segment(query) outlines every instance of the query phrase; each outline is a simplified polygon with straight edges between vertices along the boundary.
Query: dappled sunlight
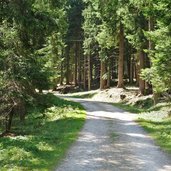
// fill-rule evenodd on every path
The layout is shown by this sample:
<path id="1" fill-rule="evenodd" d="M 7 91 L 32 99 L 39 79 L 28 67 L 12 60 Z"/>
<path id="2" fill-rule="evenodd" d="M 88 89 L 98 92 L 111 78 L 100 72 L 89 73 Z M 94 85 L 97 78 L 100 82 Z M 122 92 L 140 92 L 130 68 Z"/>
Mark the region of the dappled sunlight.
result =
<path id="1" fill-rule="evenodd" d="M 98 143 L 99 141 L 99 139 L 96 139 L 96 135 L 92 135 L 94 134 L 89 132 L 84 132 L 84 135 L 81 140 L 77 140 L 80 142 L 94 143 Z M 103 138 L 102 136 L 101 138 Z"/>
<path id="2" fill-rule="evenodd" d="M 133 137 L 145 138 L 149 137 L 143 134 L 137 134 L 133 133 L 129 133 L 126 135 Z"/>
<path id="3" fill-rule="evenodd" d="M 137 123 L 132 120 L 135 118 L 128 113 L 116 108 L 111 105 L 104 103 L 99 103 L 83 100 L 82 104 L 83 104 L 87 111 L 87 120 L 85 125 L 83 129 L 80 134 L 79 138 L 73 147 L 72 147 L 63 163 L 56 171 L 64 171 L 70 168 L 70 171 L 78 171 L 82 170 L 93 171 L 97 170 L 114 171 L 120 171 L 118 170 L 127 171 L 131 170 L 140 171 L 138 170 L 145 171 L 149 170 L 152 171 L 158 171 L 162 170 L 169 171 L 171 170 L 171 162 L 170 157 L 168 157 L 161 151 L 159 147 L 155 146 L 153 141 L 146 133 Z"/>
<path id="4" fill-rule="evenodd" d="M 63 156 L 70 145 L 74 142 L 77 137 L 79 132 L 83 125 L 85 120 L 85 112 L 80 104 L 74 102 L 70 102 L 63 100 L 51 95 L 44 96 L 45 105 L 47 100 L 51 104 L 43 108 L 37 107 L 28 117 L 23 125 L 19 124 L 12 129 L 15 130 L 15 136 L 9 137 L 4 137 L 0 139 L 0 170 L 11 170 L 11 168 L 16 171 L 21 170 L 48 170 L 56 165 Z"/>
<path id="5" fill-rule="evenodd" d="M 55 170 L 61 161 L 58 171 L 171 171 L 171 157 L 160 149 L 156 144 L 171 154 L 171 0 L 38 0 L 0 0 L 0 171 L 40 171 Z M 145 131 L 149 131 L 150 137 Z"/>
<path id="6" fill-rule="evenodd" d="M 135 122 L 129 122 L 124 124 L 127 126 L 137 125 L 137 123 Z"/>

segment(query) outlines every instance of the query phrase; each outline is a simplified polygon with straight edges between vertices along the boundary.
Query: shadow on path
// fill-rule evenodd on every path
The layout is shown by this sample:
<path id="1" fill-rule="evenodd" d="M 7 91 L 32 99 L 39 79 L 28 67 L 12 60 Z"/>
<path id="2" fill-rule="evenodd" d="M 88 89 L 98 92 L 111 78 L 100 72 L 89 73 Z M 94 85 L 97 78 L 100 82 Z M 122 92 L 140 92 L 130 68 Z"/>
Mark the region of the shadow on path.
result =
<path id="1" fill-rule="evenodd" d="M 171 171 L 171 160 L 170 156 L 164 153 L 159 147 L 154 144 L 154 142 L 138 124 L 134 122 L 135 115 L 124 111 L 106 103 L 97 102 L 89 100 L 73 99 L 72 100 L 82 103 L 87 111 L 87 120 L 80 134 L 79 138 L 75 144 L 71 148 L 68 153 L 66 157 L 61 163 L 61 165 L 55 171 L 119 171 L 131 171 L 129 170 L 138 171 Z"/>

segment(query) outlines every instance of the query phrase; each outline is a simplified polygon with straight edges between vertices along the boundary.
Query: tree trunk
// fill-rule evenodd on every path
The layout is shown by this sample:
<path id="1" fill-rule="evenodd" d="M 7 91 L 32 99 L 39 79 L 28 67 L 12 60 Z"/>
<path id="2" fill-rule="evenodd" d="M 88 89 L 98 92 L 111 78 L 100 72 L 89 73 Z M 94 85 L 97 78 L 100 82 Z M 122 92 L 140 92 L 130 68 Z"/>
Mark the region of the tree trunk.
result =
<path id="1" fill-rule="evenodd" d="M 120 26 L 119 39 L 119 53 L 118 68 L 118 83 L 117 87 L 119 88 L 123 88 L 124 86 L 123 75 L 124 77 L 124 31 L 123 26 L 120 22 Z"/>
<path id="2" fill-rule="evenodd" d="M 78 45 L 78 84 L 80 87 L 81 83 L 81 55 L 82 57 L 81 52 L 81 46 L 79 42 Z"/>
<path id="3" fill-rule="evenodd" d="M 60 80 L 60 85 L 63 85 L 63 79 L 64 81 L 63 72 L 63 60 L 61 63 L 61 71 L 60 75 L 61 73 Z"/>
<path id="4" fill-rule="evenodd" d="M 65 73 L 66 81 L 67 86 L 70 82 L 69 83 L 70 71 L 70 46 L 69 44 L 66 48 L 66 75 Z"/>
<path id="5" fill-rule="evenodd" d="M 107 87 L 110 88 L 111 76 L 111 59 L 109 59 L 108 62 L 108 74 L 107 83 Z"/>
<path id="6" fill-rule="evenodd" d="M 95 78 L 95 83 L 97 88 L 100 84 L 100 63 L 99 56 L 97 56 L 93 59 L 95 60 L 94 63 L 95 68 L 94 69 L 94 73 L 95 77 L 94 75 Z"/>
<path id="7" fill-rule="evenodd" d="M 150 31 L 154 31 L 154 21 L 153 17 L 150 16 L 149 18 L 148 25 L 148 30 Z M 153 89 L 152 84 L 148 82 L 147 85 L 148 90 L 148 94 L 152 94 L 153 93 Z M 151 38 L 148 43 L 149 48 L 148 46 L 149 50 L 150 51 L 154 50 L 154 42 L 152 42 Z M 151 66 L 151 62 L 149 57 L 147 57 L 147 67 L 150 68 Z"/>
<path id="8" fill-rule="evenodd" d="M 155 106 L 159 101 L 159 95 L 160 97 L 159 93 L 157 93 L 153 92 L 153 96 L 154 104 Z"/>
<path id="9" fill-rule="evenodd" d="M 78 66 L 78 44 L 76 41 L 75 46 L 75 59 L 74 63 L 75 61 L 74 75 L 74 83 L 76 87 L 77 85 L 77 76 L 78 70 L 77 72 Z"/>
<path id="10" fill-rule="evenodd" d="M 91 73 L 91 56 L 89 52 L 88 59 L 88 89 L 90 92 L 91 88 L 91 76 L 92 78 Z"/>
<path id="11" fill-rule="evenodd" d="M 148 30 L 150 31 L 154 31 L 154 18 L 151 16 L 150 15 L 148 22 Z M 149 43 L 149 50 L 154 50 L 154 44 L 150 38 Z"/>
<path id="12" fill-rule="evenodd" d="M 92 88 L 93 76 L 93 59 L 92 61 L 93 57 L 91 55 L 90 60 L 90 72 L 91 82 L 91 86 Z"/>
<path id="13" fill-rule="evenodd" d="M 87 76 L 87 58 L 84 54 L 84 67 L 83 80 L 83 85 L 85 91 L 87 88 L 87 78 L 86 80 Z"/>
<path id="14" fill-rule="evenodd" d="M 101 68 L 100 81 L 100 87 L 101 91 L 103 89 L 105 89 L 106 83 L 106 81 L 103 77 L 106 71 L 105 69 L 106 65 L 105 67 L 105 61 L 101 60 Z"/>
<path id="15" fill-rule="evenodd" d="M 60 77 L 60 85 L 63 85 L 64 76 L 64 72 L 63 69 L 64 69 L 63 65 L 63 61 L 61 61 L 61 65 L 60 70 L 61 68 Z M 63 49 L 62 51 L 62 59 L 63 57 Z"/>
<path id="16" fill-rule="evenodd" d="M 134 73 L 136 81 L 136 86 L 139 86 L 139 74 L 140 70 L 139 63 L 139 59 L 137 59 L 135 61 L 134 69 Z M 137 54 L 136 58 L 138 57 L 139 58 L 139 54 Z"/>
<path id="17" fill-rule="evenodd" d="M 145 95 L 145 81 L 141 79 L 140 75 L 142 70 L 143 68 L 144 70 L 144 53 L 142 49 L 139 53 L 139 60 L 140 64 L 139 69 L 139 87 L 140 95 Z"/>
<path id="18" fill-rule="evenodd" d="M 14 107 L 9 114 L 10 115 L 6 117 L 6 128 L 5 132 L 7 133 L 10 132 L 12 124 L 12 121 L 14 113 Z"/>
<path id="19" fill-rule="evenodd" d="M 134 65 L 133 67 L 134 63 L 134 58 L 132 59 L 131 57 L 130 62 L 130 71 L 129 80 L 130 84 L 133 84 L 134 80 Z"/>

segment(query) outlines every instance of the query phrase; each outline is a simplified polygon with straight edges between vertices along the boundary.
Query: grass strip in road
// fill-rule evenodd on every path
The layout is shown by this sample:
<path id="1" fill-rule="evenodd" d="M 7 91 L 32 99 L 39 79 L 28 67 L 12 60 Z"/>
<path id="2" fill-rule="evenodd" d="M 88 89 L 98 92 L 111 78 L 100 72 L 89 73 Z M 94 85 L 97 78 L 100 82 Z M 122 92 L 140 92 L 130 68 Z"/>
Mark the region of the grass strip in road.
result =
<path id="1" fill-rule="evenodd" d="M 136 106 L 131 105 L 122 103 L 114 103 L 113 105 L 126 111 L 133 113 L 137 113 L 138 118 L 137 121 L 153 138 L 158 145 L 164 150 L 170 153 L 171 155 L 171 118 L 169 114 L 170 112 L 171 106 L 169 103 L 161 104 L 156 105 L 158 106 L 153 106 L 149 108 L 139 108 Z"/>
<path id="2" fill-rule="evenodd" d="M 85 110 L 80 104 L 60 99 L 58 97 L 48 94 L 41 97 L 43 101 L 43 104 L 30 109 L 30 111 L 26 118 L 25 123 L 21 124 L 18 122 L 12 128 L 17 136 L 10 137 L 6 137 L 0 138 L 0 167 L 2 171 L 9 170 L 17 171 L 22 170 L 39 170 L 43 171 L 50 170 L 54 169 L 55 167 L 64 156 L 67 150 L 70 146 L 76 139 L 80 130 L 84 124 L 85 118 Z"/>

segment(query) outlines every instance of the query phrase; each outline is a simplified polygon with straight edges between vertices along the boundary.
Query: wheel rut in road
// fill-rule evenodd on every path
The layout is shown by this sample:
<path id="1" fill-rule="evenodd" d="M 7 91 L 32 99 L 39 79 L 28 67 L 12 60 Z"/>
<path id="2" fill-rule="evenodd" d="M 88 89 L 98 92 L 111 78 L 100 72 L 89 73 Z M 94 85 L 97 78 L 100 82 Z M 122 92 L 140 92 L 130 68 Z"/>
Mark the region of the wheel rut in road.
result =
<path id="1" fill-rule="evenodd" d="M 161 150 L 141 127 L 134 121 L 135 115 L 124 111 L 106 103 L 89 101 L 89 100 L 74 99 L 74 101 L 80 102 L 85 108 L 87 112 L 87 117 L 86 122 L 80 134 L 78 139 L 72 146 L 68 152 L 66 156 L 61 162 L 59 166 L 55 171 L 131 171 L 171 171 L 171 159 L 170 155 L 166 154 Z"/>

